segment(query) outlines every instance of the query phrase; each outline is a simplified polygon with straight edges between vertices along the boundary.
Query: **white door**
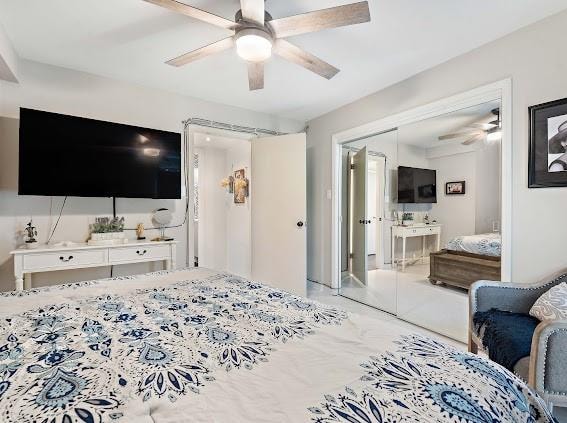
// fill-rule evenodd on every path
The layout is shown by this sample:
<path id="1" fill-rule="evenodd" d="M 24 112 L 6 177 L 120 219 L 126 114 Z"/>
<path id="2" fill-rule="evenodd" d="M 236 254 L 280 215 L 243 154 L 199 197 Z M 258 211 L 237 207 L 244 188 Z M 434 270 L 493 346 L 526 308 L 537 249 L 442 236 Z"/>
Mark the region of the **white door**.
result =
<path id="1" fill-rule="evenodd" d="M 384 248 L 384 218 L 385 184 L 385 160 L 383 157 L 379 157 L 376 161 L 376 205 L 375 203 L 376 215 L 372 217 L 374 218 L 376 235 L 376 264 L 377 268 L 383 268 L 385 259 Z"/>
<path id="2" fill-rule="evenodd" d="M 352 185 L 352 270 L 352 275 L 362 283 L 366 285 L 368 268 L 367 229 L 369 220 L 367 216 L 368 204 L 368 159 L 367 148 L 365 147 L 353 156 Z"/>
<path id="3" fill-rule="evenodd" d="M 306 295 L 306 135 L 303 133 L 280 136 L 259 138 L 252 141 L 252 168 L 251 195 L 253 199 L 252 212 L 252 278 L 277 288 L 299 295 Z"/>

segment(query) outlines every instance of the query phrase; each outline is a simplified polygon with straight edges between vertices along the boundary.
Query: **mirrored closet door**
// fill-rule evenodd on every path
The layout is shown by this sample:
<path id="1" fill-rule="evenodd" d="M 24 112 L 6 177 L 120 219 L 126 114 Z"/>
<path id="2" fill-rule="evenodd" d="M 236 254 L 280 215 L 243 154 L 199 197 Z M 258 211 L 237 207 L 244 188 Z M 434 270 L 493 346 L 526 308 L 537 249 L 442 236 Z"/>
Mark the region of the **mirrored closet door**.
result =
<path id="1" fill-rule="evenodd" d="M 468 289 L 471 283 L 479 279 L 500 279 L 501 165 L 501 146 L 502 126 L 499 100 L 480 104 L 402 126 L 392 130 L 341 144 L 341 279 L 339 294 L 397 316 L 402 319 L 462 341 L 466 341 L 468 320 Z"/>

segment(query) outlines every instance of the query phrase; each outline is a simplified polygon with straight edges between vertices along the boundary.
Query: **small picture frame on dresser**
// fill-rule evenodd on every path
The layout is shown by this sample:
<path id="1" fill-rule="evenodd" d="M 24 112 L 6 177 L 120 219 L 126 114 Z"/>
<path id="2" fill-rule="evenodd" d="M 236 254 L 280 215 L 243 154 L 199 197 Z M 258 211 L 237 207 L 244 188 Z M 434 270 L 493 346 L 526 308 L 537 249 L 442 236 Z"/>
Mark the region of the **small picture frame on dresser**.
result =
<path id="1" fill-rule="evenodd" d="M 448 195 L 464 195 L 465 193 L 465 181 L 456 181 L 452 182 L 447 182 L 445 185 L 445 194 Z"/>

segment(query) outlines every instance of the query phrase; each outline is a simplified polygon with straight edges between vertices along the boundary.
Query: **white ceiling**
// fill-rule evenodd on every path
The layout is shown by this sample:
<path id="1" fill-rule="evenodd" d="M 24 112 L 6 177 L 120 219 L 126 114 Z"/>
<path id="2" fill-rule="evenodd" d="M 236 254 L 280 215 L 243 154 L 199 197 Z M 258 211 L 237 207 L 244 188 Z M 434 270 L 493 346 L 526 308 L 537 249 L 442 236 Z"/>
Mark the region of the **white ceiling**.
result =
<path id="1" fill-rule="evenodd" d="M 301 120 L 308 120 L 397 82 L 538 20 L 567 8 L 566 0 L 477 0 L 473 1 L 437 0 L 369 0 L 373 22 L 289 38 L 293 42 L 341 69 L 335 78 L 329 81 L 274 56 L 267 64 L 265 90 L 249 93 L 246 66 L 231 50 L 178 69 L 164 64 L 165 60 L 225 37 L 224 30 L 168 11 L 140 0 L 0 0 L 0 20 L 19 55 L 24 58 L 128 81 L 204 99 Z M 349 0 L 266 0 L 266 9 L 276 18 L 349 3 Z M 183 0 L 189 4 L 231 19 L 239 7 L 239 0 Z"/>

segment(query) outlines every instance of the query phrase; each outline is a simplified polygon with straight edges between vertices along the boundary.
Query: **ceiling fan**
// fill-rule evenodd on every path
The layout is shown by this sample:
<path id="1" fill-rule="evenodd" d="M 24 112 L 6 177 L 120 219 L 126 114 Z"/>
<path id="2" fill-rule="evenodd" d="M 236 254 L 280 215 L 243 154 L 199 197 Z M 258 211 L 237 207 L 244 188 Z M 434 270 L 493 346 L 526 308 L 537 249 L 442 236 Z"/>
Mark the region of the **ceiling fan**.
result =
<path id="1" fill-rule="evenodd" d="M 477 122 L 470 124 L 465 127 L 466 131 L 459 132 L 443 135 L 438 137 L 438 140 L 443 141 L 460 138 L 467 138 L 461 143 L 464 145 L 469 145 L 482 140 L 494 141 L 500 139 L 502 135 L 501 128 L 500 108 L 496 108 L 491 111 L 491 113 L 481 119 Z"/>
<path id="2" fill-rule="evenodd" d="M 235 15 L 235 22 L 174 0 L 143 0 L 148 2 L 231 31 L 231 36 L 167 61 L 169 65 L 179 67 L 211 55 L 236 47 L 237 54 L 248 63 L 249 90 L 264 89 L 264 62 L 271 56 L 272 52 L 285 59 L 301 66 L 327 79 L 333 78 L 340 70 L 328 63 L 285 40 L 284 38 L 326 29 L 362 23 L 370 21 L 369 5 L 367 1 L 329 8 L 274 20 L 265 9 L 264 0 L 240 0 L 241 8 Z"/>

